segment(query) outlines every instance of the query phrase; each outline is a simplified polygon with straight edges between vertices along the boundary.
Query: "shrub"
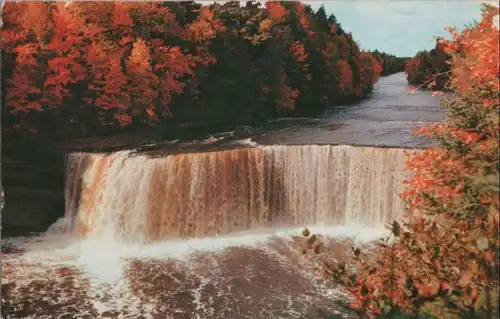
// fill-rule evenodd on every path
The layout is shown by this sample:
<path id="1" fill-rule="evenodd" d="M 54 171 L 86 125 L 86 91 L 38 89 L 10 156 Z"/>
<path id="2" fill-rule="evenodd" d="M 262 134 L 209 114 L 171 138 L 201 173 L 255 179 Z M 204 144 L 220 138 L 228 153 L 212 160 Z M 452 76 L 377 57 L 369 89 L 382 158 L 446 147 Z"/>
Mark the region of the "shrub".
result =
<path id="1" fill-rule="evenodd" d="M 484 6 L 482 21 L 460 33 L 450 27 L 452 39 L 440 41 L 451 57 L 451 85 L 455 96 L 442 102 L 447 110 L 446 119 L 438 124 L 420 129 L 415 133 L 435 137 L 440 143 L 440 147 L 408 154 L 407 168 L 414 172 L 402 197 L 408 202 L 408 208 L 400 222 L 395 221 L 390 225 L 391 235 L 382 241 L 374 248 L 375 260 L 370 260 L 357 248 L 352 258 L 357 266 L 354 272 L 348 271 L 344 263 L 338 264 L 325 263 L 324 273 L 351 292 L 352 300 L 351 309 L 356 310 L 360 317 L 401 317 L 405 316 L 433 318 L 495 318 L 499 316 L 498 306 L 499 288 L 499 135 L 499 53 L 498 49 L 499 31 L 492 21 L 499 12 L 498 8 Z"/>

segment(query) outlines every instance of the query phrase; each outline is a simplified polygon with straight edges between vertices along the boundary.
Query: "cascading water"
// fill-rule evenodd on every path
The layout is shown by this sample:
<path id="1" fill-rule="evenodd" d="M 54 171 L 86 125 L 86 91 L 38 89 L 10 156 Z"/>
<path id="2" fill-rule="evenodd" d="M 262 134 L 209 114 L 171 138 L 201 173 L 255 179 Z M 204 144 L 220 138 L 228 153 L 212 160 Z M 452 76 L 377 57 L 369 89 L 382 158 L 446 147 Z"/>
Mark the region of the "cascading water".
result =
<path id="1" fill-rule="evenodd" d="M 404 207 L 398 195 L 403 190 L 405 149 L 390 148 L 320 145 L 297 146 L 270 146 L 197 153 L 167 155 L 126 151 L 106 154 L 78 153 L 70 154 L 67 159 L 66 202 L 66 218 L 54 227 L 44 239 L 23 242 L 25 252 L 8 254 L 4 260 L 4 281 L 8 284 L 8 299 L 2 304 L 9 309 L 11 317 L 53 318 L 54 314 L 98 318 L 292 318 L 309 314 L 311 318 L 318 317 L 318 307 L 334 314 L 338 310 L 332 301 L 343 297 L 339 289 L 319 282 L 313 272 L 316 262 L 300 254 L 300 232 L 304 225 L 330 239 L 329 245 L 335 258 L 341 259 L 345 248 L 338 240 L 350 237 L 363 244 L 381 236 L 383 224 L 399 215 Z M 28 297 L 36 290 L 42 299 Z"/>
<path id="2" fill-rule="evenodd" d="M 286 226 L 298 226 L 312 224 L 361 224 L 367 226 L 379 226 L 396 217 L 403 209 L 403 204 L 397 195 L 403 191 L 404 171 L 404 150 L 396 148 L 357 147 L 353 146 L 308 145 L 304 146 L 272 146 L 200 153 L 182 154 L 159 157 L 121 152 L 106 154 L 75 153 L 68 156 L 67 207 L 66 216 L 73 221 L 73 232 L 89 236 L 110 233 L 119 236 L 120 240 L 153 241 L 169 238 L 215 236 L 248 229 L 264 228 L 275 225 Z"/>

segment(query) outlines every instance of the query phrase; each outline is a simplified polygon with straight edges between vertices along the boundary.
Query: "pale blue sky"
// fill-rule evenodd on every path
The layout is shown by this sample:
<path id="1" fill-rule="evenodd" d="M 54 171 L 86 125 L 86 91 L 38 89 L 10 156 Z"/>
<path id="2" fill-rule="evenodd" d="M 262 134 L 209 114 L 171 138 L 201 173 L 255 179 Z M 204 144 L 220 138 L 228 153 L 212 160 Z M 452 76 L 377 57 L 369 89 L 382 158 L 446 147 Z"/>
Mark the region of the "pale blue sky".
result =
<path id="1" fill-rule="evenodd" d="M 337 0 L 333 1 L 304 1 L 316 10 L 323 4 L 328 14 L 333 13 L 345 31 L 352 33 L 353 37 L 360 45 L 362 49 L 373 50 L 375 49 L 400 56 L 412 56 L 419 51 L 433 48 L 435 44 L 434 36 L 444 36 L 448 34 L 443 28 L 447 26 L 455 26 L 460 29 L 475 19 L 479 20 L 481 15 L 480 5 L 483 1 L 494 4 L 498 1 L 452 0 L 368 0 L 358 1 Z"/>

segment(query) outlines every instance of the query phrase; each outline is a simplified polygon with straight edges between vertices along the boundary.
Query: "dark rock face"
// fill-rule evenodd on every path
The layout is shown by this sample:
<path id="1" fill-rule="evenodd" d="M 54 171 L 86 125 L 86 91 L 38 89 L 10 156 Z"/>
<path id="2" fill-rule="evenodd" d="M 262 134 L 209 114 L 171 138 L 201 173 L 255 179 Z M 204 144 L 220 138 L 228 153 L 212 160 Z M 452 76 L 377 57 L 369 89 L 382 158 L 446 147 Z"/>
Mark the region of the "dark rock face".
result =
<path id="1" fill-rule="evenodd" d="M 54 222 L 64 214 L 64 157 L 62 153 L 45 150 L 24 148 L 26 147 L 7 147 L 2 149 L 2 183 L 4 191 L 5 200 L 2 212 L 2 236 L 26 235 L 30 232 L 43 232 Z"/>

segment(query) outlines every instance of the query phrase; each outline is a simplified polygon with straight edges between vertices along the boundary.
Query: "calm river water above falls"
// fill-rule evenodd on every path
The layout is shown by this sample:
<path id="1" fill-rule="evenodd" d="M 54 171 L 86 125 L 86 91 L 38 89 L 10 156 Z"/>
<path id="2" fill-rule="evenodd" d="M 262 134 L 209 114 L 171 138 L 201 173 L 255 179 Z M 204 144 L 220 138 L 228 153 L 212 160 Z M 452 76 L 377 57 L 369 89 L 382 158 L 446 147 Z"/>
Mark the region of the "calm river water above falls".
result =
<path id="1" fill-rule="evenodd" d="M 331 248 L 330 258 L 341 259 L 347 250 L 341 240 L 349 238 L 363 246 L 384 234 L 383 225 L 399 215 L 404 207 L 398 197 L 405 177 L 403 148 L 424 147 L 429 142 L 411 136 L 411 129 L 426 122 L 441 120 L 439 98 L 423 91 L 409 96 L 403 73 L 380 79 L 371 98 L 337 111 L 327 111 L 316 117 L 275 121 L 259 129 L 251 128 L 252 137 L 240 138 L 234 133 L 218 134 L 204 141 L 155 144 L 148 148 L 104 154 L 71 153 L 67 159 L 65 216 L 43 237 L 2 239 L 2 318 L 323 318 L 325 313 L 346 316 L 336 302 L 346 300 L 343 291 L 331 284 L 320 281 L 314 271 L 317 265 L 314 259 L 300 253 L 303 238 L 298 237 L 304 225 L 324 236 Z"/>
<path id="2" fill-rule="evenodd" d="M 257 127 L 241 127 L 233 131 L 218 133 L 204 140 L 188 141 L 167 141 L 153 144 L 145 148 L 168 150 L 173 152 L 213 150 L 231 148 L 237 145 L 247 146 L 272 145 L 341 144 L 420 148 L 430 146 L 430 141 L 420 137 L 411 136 L 412 129 L 423 125 L 428 122 L 442 121 L 444 113 L 439 104 L 441 97 L 435 96 L 428 92 L 418 90 L 413 94 L 408 93 L 408 86 L 404 72 L 381 78 L 370 97 L 355 104 L 332 108 L 314 116 L 297 118 L 281 118 L 277 120 L 272 120 Z"/>

